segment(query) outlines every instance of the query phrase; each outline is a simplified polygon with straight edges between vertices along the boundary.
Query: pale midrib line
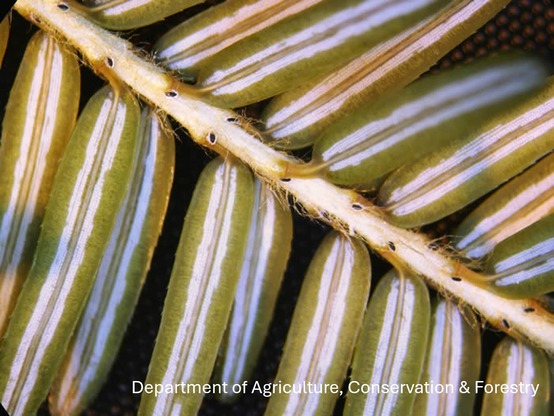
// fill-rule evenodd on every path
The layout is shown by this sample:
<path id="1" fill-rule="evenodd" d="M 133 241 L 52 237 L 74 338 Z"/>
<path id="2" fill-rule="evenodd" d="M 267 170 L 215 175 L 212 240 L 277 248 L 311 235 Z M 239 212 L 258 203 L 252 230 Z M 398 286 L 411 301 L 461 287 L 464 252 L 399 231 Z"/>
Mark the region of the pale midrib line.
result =
<path id="1" fill-rule="evenodd" d="M 97 340 L 101 329 L 106 320 L 114 321 L 115 316 L 106 316 L 108 308 L 118 293 L 113 291 L 118 279 L 127 278 L 127 270 L 121 271 L 122 266 L 128 266 L 127 262 L 123 265 L 124 258 L 129 249 L 129 237 L 132 237 L 131 231 L 136 221 L 136 213 L 140 206 L 136 202 L 143 187 L 144 179 L 147 168 L 146 163 L 155 163 L 145 157 L 149 152 L 151 147 L 156 145 L 144 136 L 151 133 L 142 131 L 140 149 L 135 157 L 135 166 L 130 188 L 125 201 L 120 209 L 120 213 L 125 212 L 121 226 L 116 226 L 113 231 L 118 233 L 116 248 L 113 254 L 106 252 L 104 256 L 110 255 L 110 261 L 107 273 L 96 278 L 102 280 L 103 295 L 93 315 L 97 318 L 91 320 L 89 331 L 77 335 L 88 335 L 88 340 Z M 74 380 L 79 381 L 79 385 L 74 386 L 76 392 L 84 393 L 84 387 L 88 386 L 89 380 L 85 377 L 85 373 L 91 367 L 97 367 L 99 363 L 93 359 L 105 343 L 89 342 L 77 336 L 75 343 L 84 346 L 84 352 L 81 356 L 77 374 Z M 73 394 L 66 395 L 66 400 L 74 400 Z M 82 319 L 91 317 L 85 312 Z M 133 252 L 139 244 L 132 244 Z M 99 272 L 105 270 L 101 265 Z M 86 306 L 86 311 L 90 312 Z M 102 262 L 107 261 L 103 258 Z"/>
<path id="2" fill-rule="evenodd" d="M 19 407 L 26 405 L 19 400 L 25 386 L 30 390 L 32 385 L 36 384 L 36 379 L 32 379 L 28 377 L 36 360 L 42 358 L 37 356 L 41 342 L 36 338 L 41 338 L 42 334 L 46 333 L 45 328 L 51 325 L 52 317 L 54 310 L 61 305 L 58 305 L 62 291 L 67 290 L 63 285 L 56 285 L 50 296 L 43 315 L 47 319 L 41 319 L 33 334 L 29 335 L 31 339 L 32 343 L 25 353 L 25 356 L 19 376 L 10 396 L 9 402 L 15 404 L 8 406 L 14 408 L 14 413 L 18 415 Z M 81 240 L 82 227 L 88 213 L 88 209 L 81 209 L 78 213 L 72 228 L 78 231 L 78 236 L 68 243 L 66 253 L 59 271 L 58 276 L 71 276 L 72 280 L 68 283 L 73 285 L 76 273 L 69 274 L 68 272 L 72 265 L 71 263 L 72 259 L 80 245 L 84 243 Z M 82 206 L 88 207 L 92 196 L 94 192 L 90 185 L 99 177 L 103 163 L 103 157 L 96 157 L 93 162 L 91 170 L 94 173 L 86 179 L 86 185 L 82 185 L 84 193 Z M 108 146 L 108 141 L 102 139 L 111 134 L 114 120 L 118 111 L 119 97 L 112 97 L 107 121 L 104 124 L 110 126 L 109 131 L 103 130 L 102 137 L 98 139 L 100 146 L 96 155 L 104 155 Z M 48 273 L 49 276 L 52 272 L 52 268 L 55 264 L 51 264 Z M 18 353 L 22 346 L 20 345 L 18 349 Z M 25 332 L 23 337 L 27 339 Z"/>
<path id="3" fill-rule="evenodd" d="M 213 280 L 213 270 L 218 252 L 222 250 L 219 232 L 215 232 L 211 237 L 208 245 L 211 249 L 208 253 L 205 263 L 209 266 L 204 271 L 200 278 L 191 275 L 191 280 L 194 278 L 199 279 L 201 285 L 198 298 L 194 300 L 187 299 L 187 303 L 190 301 L 194 302 L 193 309 L 191 316 L 198 318 L 206 307 L 205 302 L 199 302 L 198 299 L 206 300 L 206 296 L 210 296 L 207 300 L 211 306 L 215 292 L 210 293 L 211 280 Z M 221 202 L 218 205 L 216 220 L 212 229 L 218 231 L 222 229 L 224 220 L 229 214 L 229 209 L 233 209 L 233 205 L 235 201 L 235 197 L 232 193 L 236 185 L 231 182 L 239 180 L 236 177 L 237 172 L 233 175 L 233 168 L 228 162 L 224 162 L 217 170 L 224 170 L 220 175 L 219 171 L 215 173 L 216 177 L 221 175 L 221 179 L 215 179 L 221 181 L 222 193 L 216 196 L 217 200 Z M 205 326 L 206 322 L 201 319 L 195 319 L 189 327 L 189 334 L 183 341 L 179 353 L 179 357 L 188 357 L 192 346 L 195 340 L 199 335 L 202 336 L 204 331 L 198 329 L 199 326 Z M 173 382 L 183 382 L 188 383 L 189 378 L 183 379 L 187 374 L 187 369 L 190 365 L 189 361 L 191 358 L 180 360 L 175 376 L 177 380 L 173 379 Z M 168 411 L 172 414 L 179 413 L 175 408 L 176 405 L 181 405 L 174 399 L 170 399 L 169 403 L 165 402 L 161 405 L 167 404 L 169 407 Z M 194 262 L 195 264 L 199 261 L 196 255 Z M 220 280 L 221 274 L 217 273 L 216 276 Z M 227 244 L 227 239 L 222 243 Z M 230 237 L 226 233 L 225 238 Z M 197 358 L 196 354 L 193 359 Z"/>
<path id="4" fill-rule="evenodd" d="M 307 0 L 303 1 L 293 0 L 277 0 L 275 3 L 257 13 L 248 13 L 249 7 L 255 10 L 259 7 L 255 3 L 248 7 L 243 8 L 239 11 L 247 10 L 243 14 L 257 17 L 257 23 L 253 24 L 252 19 L 244 19 L 230 29 L 220 32 L 216 32 L 217 28 L 211 25 L 192 34 L 163 51 L 159 56 L 164 63 L 177 65 L 180 67 L 189 67 L 195 65 L 201 60 L 212 55 L 226 47 L 231 45 L 244 38 L 284 19 L 293 16 L 301 11 L 319 3 L 322 0 Z M 167 54 L 171 53 L 171 49 L 177 49 L 182 47 L 182 51 L 168 58 L 164 59 Z M 183 41 L 188 41 L 192 46 L 187 46 Z M 220 21 L 218 24 L 225 23 Z M 222 38 L 224 33 L 226 37 Z"/>
<path id="5" fill-rule="evenodd" d="M 532 278 L 538 273 L 545 273 L 552 268 L 551 264 L 554 264 L 553 254 L 554 250 L 550 249 L 554 243 L 554 238 L 538 243 L 524 251 L 532 257 L 524 261 L 511 266 L 509 261 L 514 262 L 520 257 L 523 257 L 521 253 L 516 254 L 496 264 L 496 269 L 504 268 L 490 277 L 496 282 L 501 282 L 502 286 L 522 283 Z"/>
<path id="6" fill-rule="evenodd" d="M 554 128 L 554 123 L 550 121 L 554 116 L 554 110 L 548 111 L 543 111 L 548 102 L 539 107 L 526 112 L 515 119 L 504 123 L 500 123 L 490 130 L 483 133 L 469 141 L 464 146 L 442 159 L 439 164 L 419 173 L 417 177 L 407 185 L 398 188 L 391 192 L 387 209 L 397 215 L 408 215 L 437 200 L 447 193 L 454 192 L 457 186 L 473 179 L 488 168 L 502 163 L 506 163 L 507 157 L 522 148 L 530 148 L 532 144 L 546 140 L 544 137 L 547 131 Z M 464 151 L 470 156 L 464 157 Z M 450 145 L 450 149 L 454 149 L 454 145 Z M 426 182 L 421 183 L 422 179 Z"/>
<path id="7" fill-rule="evenodd" d="M 205 93 L 212 93 L 216 95 L 238 93 L 246 85 L 250 85 L 262 81 L 277 71 L 285 68 L 293 62 L 297 63 L 337 48 L 343 48 L 347 41 L 355 42 L 360 40 L 373 28 L 389 23 L 394 17 L 387 14 L 387 5 L 382 1 L 378 4 L 362 3 L 325 17 L 317 24 L 293 33 L 281 41 L 242 60 L 225 70 L 216 70 L 203 82 L 204 86 L 199 90 Z M 380 16 L 384 21 L 374 21 Z M 381 17 L 380 13 L 386 15 Z M 389 3 L 388 7 L 393 8 Z M 271 67 L 271 71 L 266 70 Z M 407 8 L 406 4 L 402 5 Z"/>
<path id="8" fill-rule="evenodd" d="M 18 206 L 25 207 L 34 207 L 36 204 L 29 204 L 30 194 L 30 183 L 35 177 L 37 169 L 36 163 L 28 163 L 35 162 L 41 146 L 41 140 L 37 139 L 42 135 L 45 115 L 45 105 L 48 99 L 46 91 L 49 89 L 49 80 L 51 76 L 51 66 L 49 60 L 52 54 L 52 48 L 48 48 L 45 54 L 44 61 L 45 65 L 44 74 L 44 81 L 40 87 L 39 100 L 35 106 L 37 113 L 34 119 L 30 142 L 31 146 L 30 149 L 22 149 L 22 158 L 17 161 L 25 165 L 22 184 L 17 200 Z M 15 248 L 18 239 L 27 234 L 19 232 L 24 225 L 23 220 L 25 212 L 14 207 L 15 214 L 11 224 L 6 253 L 2 259 L 2 263 L 0 269 L 4 269 L 7 263 L 12 265 L 21 263 L 19 257 L 13 257 Z M 39 75 L 35 72 L 35 76 Z"/>
<path id="9" fill-rule="evenodd" d="M 550 194 L 554 180 L 554 173 L 544 178 L 538 182 L 513 195 L 511 200 L 501 209 L 495 212 L 491 215 L 482 219 L 474 228 L 476 235 L 477 231 L 484 230 L 478 238 L 470 239 L 474 237 L 471 232 L 461 240 L 457 247 L 469 254 L 476 253 L 480 255 L 471 255 L 471 257 L 483 257 L 492 250 L 494 246 L 554 211 L 554 195 Z M 517 205 L 517 211 L 518 221 L 513 222 L 513 217 L 515 213 L 510 210 L 512 204 Z M 465 239 L 470 244 L 463 244 Z M 500 220 L 495 221 L 496 217 Z"/>
<path id="10" fill-rule="evenodd" d="M 450 4 L 440 11 L 441 15 L 428 17 L 409 30 L 398 34 L 383 43 L 376 46 L 366 53 L 353 60 L 342 68 L 337 73 L 321 77 L 321 82 L 296 100 L 290 105 L 272 115 L 268 121 L 272 118 L 277 118 L 276 122 L 271 122 L 272 126 L 265 131 L 267 135 L 284 130 L 290 134 L 295 133 L 306 127 L 302 122 L 310 117 L 316 120 L 322 118 L 322 114 L 331 113 L 344 105 L 352 95 L 356 95 L 359 90 L 368 86 L 371 82 L 375 82 L 383 78 L 398 66 L 407 64 L 414 51 L 424 50 L 429 38 L 433 38 L 440 27 L 449 24 L 456 27 L 460 24 L 450 20 L 471 2 L 468 0 L 464 0 L 455 5 Z M 329 100 L 326 93 L 331 90 L 341 91 Z M 360 66 L 360 62 L 372 62 L 361 70 L 352 69 Z M 295 103 L 303 100 L 309 101 L 303 106 L 299 106 Z M 375 54 L 378 59 L 372 59 L 371 54 Z M 290 114 L 290 109 L 294 109 L 294 114 Z M 275 136 L 282 137 L 282 133 Z M 288 119 L 293 117 L 292 122 Z"/>
<path id="11" fill-rule="evenodd" d="M 402 320 L 405 319 L 404 314 L 404 304 L 406 293 L 406 277 L 399 271 L 398 280 L 398 287 L 396 290 L 393 284 L 390 291 L 396 291 L 396 301 L 394 306 L 394 319 L 392 323 L 392 327 L 389 338 L 387 340 L 387 350 L 385 362 L 383 365 L 383 370 L 378 381 L 380 385 L 393 383 L 397 383 L 397 379 L 391 379 L 391 375 L 396 355 L 397 349 L 389 347 L 397 345 L 400 337 L 400 331 L 403 327 Z M 391 399 L 391 395 L 379 394 L 375 405 L 374 414 L 382 414 L 386 403 Z M 380 363 L 374 363 L 374 372 L 376 366 L 380 366 Z M 389 408 L 386 413 L 389 413 L 391 409 Z M 372 381 L 373 384 L 373 376 Z"/>
<path id="12" fill-rule="evenodd" d="M 39 185 L 38 180 L 42 180 L 42 175 L 46 167 L 42 164 L 37 164 L 37 155 L 44 154 L 45 147 L 50 144 L 52 140 L 38 140 L 43 135 L 46 113 L 46 107 L 50 97 L 48 93 L 51 88 L 50 81 L 52 75 L 52 57 L 55 51 L 54 39 L 48 39 L 46 51 L 41 53 L 44 66 L 43 70 L 35 69 L 34 79 L 40 72 L 46 78 L 40 87 L 39 101 L 34 104 L 37 114 L 33 122 L 34 126 L 29 141 L 31 145 L 30 150 L 23 149 L 18 162 L 25 166 L 23 174 L 23 182 L 20 190 L 15 198 L 10 201 L 11 210 L 13 210 L 13 218 L 7 218 L 10 222 L 10 230 L 7 237 L 7 243 L 4 250 L 0 252 L 0 271 L 5 270 L 6 274 L 0 280 L 1 296 L 8 301 L 12 295 L 17 274 L 21 267 L 21 260 L 31 221 L 35 213 L 36 204 L 31 201 L 33 197 L 36 201 Z M 21 207 L 26 207 L 22 211 Z M 32 212 L 27 211 L 32 208 Z"/>
<path id="13" fill-rule="evenodd" d="M 524 377 L 524 369 L 527 367 L 532 367 L 533 363 L 527 363 L 525 359 L 526 352 L 524 345 L 518 342 L 511 348 L 517 355 L 517 364 L 512 374 L 508 374 L 506 381 L 508 383 L 512 383 L 527 382 Z M 508 394 L 504 395 L 504 400 L 511 404 L 506 410 L 513 416 L 518 416 L 520 409 L 521 393 L 517 392 L 514 394 Z M 513 376 L 512 380 L 509 376 Z M 527 406 L 524 408 L 532 408 Z M 520 411 L 524 411 L 522 407 Z M 509 366 L 507 370 L 509 371 Z"/>
<path id="14" fill-rule="evenodd" d="M 340 297 L 344 292 L 344 287 L 352 278 L 351 274 L 347 268 L 355 263 L 355 258 L 349 265 L 346 259 L 346 251 L 352 251 L 351 256 L 355 256 L 354 247 L 349 247 L 345 237 L 341 236 L 334 244 L 337 245 L 336 255 L 327 260 L 334 263 L 330 277 L 322 276 L 318 289 L 318 298 L 324 286 L 328 286 L 328 291 L 317 328 L 317 338 L 314 343 L 310 356 L 309 365 L 305 375 L 302 379 L 297 378 L 294 383 L 310 382 L 320 386 L 324 384 L 329 368 L 320 368 L 330 360 L 325 355 L 330 353 L 331 348 L 333 354 L 336 349 L 340 332 L 336 327 L 344 318 L 344 305 L 336 305 L 340 301 Z M 312 414 L 317 412 L 318 406 L 310 402 L 314 400 L 313 395 L 305 393 L 299 394 L 297 406 L 289 411 L 298 414 Z M 302 356 L 308 352 L 305 345 Z M 311 409 L 305 409 L 309 404 L 313 404 Z M 318 318 L 316 309 L 313 318 Z M 337 316 L 333 314 L 338 312 L 343 312 Z M 316 402 L 324 399 L 317 397 Z M 312 320 L 312 325 L 317 325 Z"/>
<path id="15" fill-rule="evenodd" d="M 244 368 L 249 347 L 252 342 L 253 328 L 256 321 L 263 282 L 260 282 L 260 275 L 256 273 L 260 268 L 260 261 L 265 266 L 265 262 L 256 254 L 257 248 L 264 247 L 264 239 L 273 240 L 273 227 L 265 229 L 264 225 L 267 217 L 267 207 L 262 207 L 261 203 L 263 192 L 261 182 L 256 182 L 255 187 L 255 192 L 253 208 L 253 217 L 250 224 L 250 229 L 245 259 L 248 263 L 243 264 L 240 279 L 247 280 L 245 290 L 246 298 L 242 300 L 244 304 L 239 304 L 240 299 L 236 296 L 228 327 L 229 335 L 229 344 L 225 350 L 225 360 L 222 372 L 222 381 L 230 380 L 236 383 L 243 381 L 237 379 L 237 372 Z M 237 329 L 237 322 L 242 323 Z M 242 286 L 239 280 L 238 289 Z M 245 338 L 249 339 L 245 343 Z"/>
<path id="16" fill-rule="evenodd" d="M 443 251 L 434 251 L 428 247 L 429 241 L 427 237 L 394 226 L 385 221 L 379 211 L 353 191 L 341 189 L 319 178 L 305 179 L 294 179 L 287 183 L 279 180 L 287 175 L 287 165 L 297 163 L 293 158 L 273 150 L 255 138 L 261 136 L 247 123 L 243 126 L 228 122 L 228 118 L 237 119 L 237 113 L 215 108 L 195 98 L 192 91 L 158 67 L 144 60 L 132 52 L 131 44 L 104 30 L 75 13 L 58 9 L 55 1 L 19 0 L 14 8 L 29 20 L 37 24 L 36 16 L 40 18 L 41 26 L 65 38 L 82 53 L 85 60 L 100 72 L 126 83 L 137 93 L 170 115 L 188 130 L 192 139 L 201 145 L 223 153 L 230 152 L 239 158 L 272 186 L 290 194 L 300 203 L 307 214 L 323 219 L 321 212 L 326 212 L 332 220 L 334 227 L 345 231 L 364 240 L 375 250 L 390 260 L 403 263 L 425 278 L 430 285 L 471 305 L 495 326 L 507 332 L 513 332 L 524 337 L 534 344 L 554 355 L 554 317 L 532 300 L 506 300 L 471 282 L 480 275 L 448 257 Z M 108 68 L 103 64 L 107 54 L 117 58 L 114 68 Z M 217 136 L 217 146 L 211 145 L 207 138 L 211 132 Z M 397 249 L 394 254 L 388 251 L 388 241 L 395 241 Z M 352 211 L 352 203 L 361 201 L 364 210 Z M 166 92 L 172 89 L 180 93 L 178 98 L 168 98 Z M 510 330 L 502 326 L 502 318 L 510 322 Z M 463 276 L 463 281 L 452 281 L 451 276 Z M 523 311 L 530 306 L 535 310 L 532 314 Z"/>
<path id="17" fill-rule="evenodd" d="M 408 101 L 381 118 L 373 120 L 327 149 L 321 156 L 324 161 L 321 166 L 331 166 L 330 170 L 336 170 L 347 167 L 358 165 L 364 161 L 366 155 L 373 156 L 390 148 L 397 145 L 407 138 L 419 134 L 426 129 L 430 129 L 477 110 L 482 106 L 486 112 L 486 106 L 498 105 L 499 101 L 509 99 L 523 90 L 523 86 L 514 86 L 512 81 L 515 71 L 502 74 L 502 68 L 493 68 L 480 75 L 481 83 L 475 81 L 476 74 L 471 74 L 467 76 L 453 88 L 451 83 L 432 90 L 413 101 Z M 410 117 L 398 120 L 397 115 L 401 113 L 406 110 Z M 368 129 L 374 126 L 382 129 L 372 134 Z M 365 140 L 359 140 L 358 136 L 369 138 Z M 522 69 L 521 77 L 525 75 Z M 482 84 L 488 81 L 488 86 Z M 344 145 L 344 151 L 339 147 Z M 457 85 L 462 84 L 462 89 Z"/>
<path id="18" fill-rule="evenodd" d="M 453 307 L 457 307 L 445 301 L 444 306 L 444 321 L 443 346 L 441 353 L 441 359 L 442 369 L 440 382 L 442 386 L 446 386 L 449 383 L 450 369 L 459 365 L 459 363 L 452 363 L 453 356 L 452 345 L 453 329 L 458 331 L 459 327 L 452 328 L 459 323 L 453 311 Z M 445 394 L 438 397 L 440 411 L 436 414 L 445 415 L 449 414 L 447 411 L 448 402 L 454 399 Z"/>
<path id="19" fill-rule="evenodd" d="M 141 6 L 149 2 L 150 0 L 111 0 L 99 5 L 85 8 L 92 13 L 105 12 L 106 15 L 116 15 L 119 13 L 124 13 Z"/>

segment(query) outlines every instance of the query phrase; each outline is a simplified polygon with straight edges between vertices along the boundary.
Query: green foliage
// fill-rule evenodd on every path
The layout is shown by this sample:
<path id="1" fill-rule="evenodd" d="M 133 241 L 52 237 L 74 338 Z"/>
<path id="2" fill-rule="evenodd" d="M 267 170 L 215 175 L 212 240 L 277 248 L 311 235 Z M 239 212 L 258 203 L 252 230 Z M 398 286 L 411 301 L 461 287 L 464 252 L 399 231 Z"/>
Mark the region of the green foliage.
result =
<path id="1" fill-rule="evenodd" d="M 480 275 L 455 262 L 446 251 L 440 250 L 435 253 L 427 238 L 420 234 L 399 230 L 384 221 L 382 213 L 360 195 L 325 184 L 320 189 L 317 177 L 303 187 L 297 183 L 298 162 L 283 154 L 279 154 L 251 139 L 251 135 L 269 137 L 253 129 L 245 120 L 261 118 L 261 106 L 257 104 L 235 113 L 218 109 L 197 99 L 206 92 L 183 85 L 152 65 L 148 48 L 165 32 L 202 8 L 196 8 L 131 34 L 117 35 L 131 40 L 144 59 L 137 58 L 116 40 L 72 12 L 75 8 L 83 17 L 88 15 L 86 6 L 63 2 L 56 5 L 49 1 L 21 0 L 17 9 L 30 20 L 56 32 L 61 39 L 76 47 L 97 75 L 84 69 L 85 84 L 97 86 L 102 76 L 115 85 L 125 82 L 145 99 L 171 115 L 187 129 L 194 140 L 227 157 L 229 151 L 248 165 L 272 187 L 278 197 L 286 204 L 285 192 L 294 196 L 299 211 L 319 219 L 342 232 L 361 237 L 371 248 L 398 268 L 402 274 L 415 272 L 426 278 L 433 288 L 446 295 L 467 302 L 489 319 L 491 324 L 511 334 L 523 336 L 540 345 L 553 345 L 554 340 L 543 334 L 552 333 L 551 318 L 536 300 L 508 301 L 479 286 Z M 130 394 L 133 380 L 144 380 L 158 325 L 162 302 L 176 251 L 178 266 L 194 255 L 183 242 L 199 238 L 195 228 L 202 228 L 201 219 L 187 220 L 180 248 L 176 248 L 179 228 L 201 168 L 207 163 L 206 151 L 187 141 L 183 130 L 178 128 L 176 179 L 165 226 L 150 275 L 122 352 L 110 377 L 109 385 L 91 407 L 103 412 L 115 402 L 109 397 L 116 384 L 121 390 L 116 396 L 131 396 L 130 402 L 117 405 L 137 410 L 138 395 Z M 291 265 L 288 270 L 271 329 L 253 380 L 265 382 L 273 379 L 292 312 L 299 290 L 301 278 L 322 236 L 323 228 L 296 216 Z M 421 30 L 429 36 L 420 36 L 431 44 L 421 56 L 407 54 L 399 47 L 391 54 L 364 55 L 365 60 L 375 66 L 374 73 L 378 72 L 380 59 L 391 58 L 387 68 L 391 75 L 374 78 L 373 91 L 365 97 L 376 97 L 383 92 L 401 88 L 417 77 L 465 37 L 490 17 L 505 1 L 490 1 L 480 14 L 468 24 L 453 25 L 446 34 L 437 37 L 430 23 Z M 233 276 L 233 282 L 221 287 L 222 299 L 213 310 L 225 310 L 212 324 L 219 328 L 206 345 L 211 348 L 199 362 L 206 375 L 215 360 L 214 344 L 221 337 L 236 280 Z M 408 331 L 414 334 L 408 341 L 417 344 L 417 359 L 412 359 L 409 382 L 416 382 L 423 363 L 429 308 L 427 299 L 423 308 L 418 300 L 414 312 L 424 308 L 417 324 Z M 107 10 L 121 2 L 108 2 L 107 9 L 93 1 L 97 11 L 89 15 L 97 22 L 116 29 L 143 26 L 159 19 L 146 9 L 132 16 L 136 23 L 109 23 L 101 10 Z M 250 395 L 240 398 L 237 404 L 220 408 L 208 394 L 203 410 L 238 413 L 253 409 L 262 414 L 266 398 Z M 449 66 L 472 48 L 479 49 L 479 38 L 488 27 L 454 52 L 438 66 Z M 425 229 L 435 236 L 447 235 L 459 221 L 458 217 L 433 224 Z M 188 290 L 173 281 L 169 287 L 167 307 L 180 308 L 185 299 L 174 300 Z M 348 113 L 361 102 L 361 98 L 351 94 L 333 118 Z M 98 34 L 99 39 L 88 38 L 77 31 L 65 33 L 62 15 L 67 11 L 67 27 L 81 27 Z M 541 36 L 537 35 L 527 47 L 545 52 L 553 43 L 549 38 L 540 46 Z M 327 119 L 319 126 L 306 128 L 313 136 L 303 143 L 312 142 L 332 122 Z M 17 64 L 16 52 L 10 44 L 4 65 L 13 71 Z M 494 49 L 502 45 L 502 20 L 498 18 L 498 36 L 491 36 L 489 46 Z M 277 84 L 280 92 L 294 87 L 289 74 L 284 78 L 270 81 Z M 398 312 L 394 321 L 378 321 L 379 328 L 390 325 L 398 332 L 402 313 Z M 166 337 L 158 339 L 157 350 L 170 351 L 174 343 Z M 372 276 L 380 277 L 388 267 L 375 258 Z M 247 218 L 245 214 L 235 239 L 244 240 L 247 234 Z M 483 338 L 485 351 L 496 344 L 493 334 L 486 332 Z M 546 14 L 544 5 L 538 1 L 528 8 L 539 16 Z M 285 93 L 271 108 L 290 102 Z M 9 86 L 9 70 L 3 70 L 1 81 Z M 411 406 L 414 397 L 403 397 L 406 412 Z M 415 280 L 416 291 L 427 292 L 420 280 Z M 482 2 L 461 1 L 452 9 Z M 163 371 L 169 364 L 154 365 L 153 372 Z M 479 293 L 490 296 L 491 302 L 477 300 Z M 78 168 L 80 161 L 76 158 L 64 163 Z M 163 319 L 167 322 L 179 319 L 170 312 Z M 515 2 L 503 16 L 509 16 L 518 7 Z M 322 108 L 333 99 L 324 93 Z M 542 23 L 538 20 L 525 27 L 540 28 Z M 217 71 L 217 57 L 210 59 L 213 70 Z M 85 85 L 82 96 L 87 98 L 92 94 Z M 389 354 L 393 357 L 397 347 L 390 343 Z M 453 211 L 468 205 L 470 201 L 465 199 Z M 370 306 L 386 300 L 372 297 Z M 299 121 L 306 123 L 305 114 L 299 111 Z M 16 19 L 16 31 L 26 26 Z M 57 217 L 63 226 L 64 213 L 58 212 Z M 552 150 L 548 142 L 540 154 Z M 345 403 L 343 398 L 338 404 L 337 414 Z M 246 205 L 251 195 L 240 196 Z M 398 300 L 410 300 L 408 292 Z M 327 74 L 331 77 L 342 72 L 338 70 Z M 197 196 L 192 203 L 199 211 Z M 263 71 L 264 64 L 269 62 L 255 63 Z M 435 143 L 428 143 L 429 150 L 434 150 Z M 432 43 L 433 35 L 438 39 L 437 45 Z M 239 268 L 229 263 L 228 270 Z M 520 1 L 520 6 L 524 8 L 528 2 Z M 367 230 L 377 230 L 375 237 Z M 199 400 L 190 407 L 197 409 Z M 243 248 L 233 247 L 238 254 Z M 473 288 L 479 288 L 480 292 L 472 293 Z M 374 344 L 369 350 L 379 349 Z M 535 155 L 526 164 L 533 163 Z M 328 194 L 317 189 L 330 190 Z M 371 56 L 380 57 L 372 62 Z M 372 225 L 364 228 L 365 221 Z"/>

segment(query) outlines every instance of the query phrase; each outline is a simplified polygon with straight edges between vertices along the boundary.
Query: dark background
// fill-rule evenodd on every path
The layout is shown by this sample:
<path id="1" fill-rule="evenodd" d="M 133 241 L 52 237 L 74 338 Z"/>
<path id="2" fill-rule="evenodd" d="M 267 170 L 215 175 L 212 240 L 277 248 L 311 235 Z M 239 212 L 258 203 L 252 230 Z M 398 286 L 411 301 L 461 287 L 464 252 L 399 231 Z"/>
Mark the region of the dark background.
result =
<path id="1" fill-rule="evenodd" d="M 91 415 L 135 415 L 141 396 L 131 394 L 132 381 L 145 379 L 161 315 L 165 294 L 184 217 L 199 173 L 213 155 L 192 142 L 183 129 L 175 125 L 177 137 L 177 157 L 174 183 L 166 220 L 144 288 L 118 357 L 105 386 L 86 414 Z M 495 18 L 439 62 L 431 71 L 437 71 L 468 59 L 502 49 L 515 48 L 533 50 L 553 61 L 554 53 L 554 7 L 551 1 L 515 0 Z M 315 250 L 328 229 L 325 225 L 307 220 L 294 213 L 294 235 L 292 253 L 282 287 L 272 325 L 251 383 L 255 380 L 265 383 L 271 382 L 276 373 L 282 348 L 304 273 Z M 36 29 L 14 13 L 10 41 L 0 74 L 0 115 L 3 115 L 5 103 L 27 40 Z M 209 394 L 203 402 L 200 414 L 205 415 L 239 414 L 244 415 L 262 415 L 268 400 L 260 395 L 245 395 L 232 405 L 221 405 Z M 201 5 L 147 28 L 122 34 L 130 38 L 137 46 L 148 50 L 158 36 L 172 26 L 206 7 Z M 104 83 L 84 67 L 82 73 L 82 105 Z M 436 237 L 446 235 L 470 207 L 464 211 L 433 225 L 425 227 L 424 231 Z M 496 332 L 485 330 L 483 340 L 483 363 L 488 362 L 492 349 L 502 335 Z M 372 255 L 374 282 L 389 267 L 376 256 Z M 336 413 L 340 414 L 343 403 L 339 401 Z M 45 405 L 39 414 L 49 415 Z M 258 108 L 254 107 L 249 112 L 254 116 Z M 486 368 L 484 364 L 481 378 L 485 378 Z"/>

